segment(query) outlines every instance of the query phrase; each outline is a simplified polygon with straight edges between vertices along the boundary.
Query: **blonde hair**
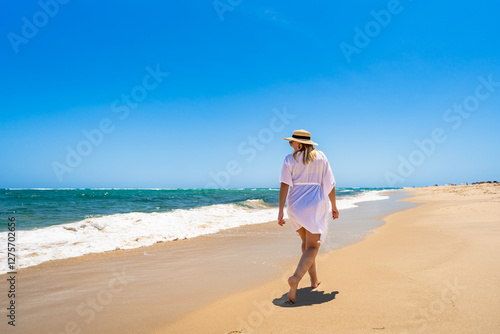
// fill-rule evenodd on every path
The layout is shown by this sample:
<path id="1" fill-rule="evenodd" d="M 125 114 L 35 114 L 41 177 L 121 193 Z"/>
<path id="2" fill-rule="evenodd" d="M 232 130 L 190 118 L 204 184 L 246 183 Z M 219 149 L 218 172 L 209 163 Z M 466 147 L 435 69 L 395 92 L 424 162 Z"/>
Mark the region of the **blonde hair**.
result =
<path id="1" fill-rule="evenodd" d="M 304 153 L 303 154 L 303 164 L 306 165 L 314 161 L 316 157 L 317 152 L 313 145 L 309 144 L 307 144 L 299 143 L 299 147 L 297 151 L 293 153 L 293 157 L 297 163 L 298 161 L 296 155 L 300 152 Z"/>

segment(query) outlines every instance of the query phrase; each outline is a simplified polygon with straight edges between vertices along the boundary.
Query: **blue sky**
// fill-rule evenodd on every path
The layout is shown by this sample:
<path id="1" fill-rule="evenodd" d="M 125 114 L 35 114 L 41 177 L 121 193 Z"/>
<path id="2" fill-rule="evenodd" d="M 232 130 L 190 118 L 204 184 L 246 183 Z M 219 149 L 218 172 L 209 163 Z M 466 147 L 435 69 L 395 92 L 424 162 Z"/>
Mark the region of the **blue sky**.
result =
<path id="1" fill-rule="evenodd" d="M 497 16 L 500 6 L 496 1 L 438 3 L 430 1 L 357 1 L 352 3 L 327 1 L 304 2 L 231 0 L 209 1 L 127 1 L 115 2 L 44 0 L 5 3 L 1 16 L 0 66 L 2 106 L 0 110 L 0 187 L 277 187 L 281 163 L 291 147 L 281 139 L 296 129 L 307 129 L 329 158 L 339 187 L 419 186 L 499 179 L 500 107 L 500 26 Z"/>

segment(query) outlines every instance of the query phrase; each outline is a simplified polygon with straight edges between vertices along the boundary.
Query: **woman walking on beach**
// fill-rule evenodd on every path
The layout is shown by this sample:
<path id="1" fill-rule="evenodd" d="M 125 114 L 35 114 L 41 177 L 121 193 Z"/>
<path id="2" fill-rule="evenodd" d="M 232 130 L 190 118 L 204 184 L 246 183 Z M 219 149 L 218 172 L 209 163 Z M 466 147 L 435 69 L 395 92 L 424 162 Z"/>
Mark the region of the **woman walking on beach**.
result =
<path id="1" fill-rule="evenodd" d="M 288 280 L 290 287 L 288 295 L 288 301 L 294 304 L 297 287 L 303 276 L 308 272 L 310 276 L 312 288 L 316 288 L 320 283 L 316 272 L 315 259 L 321 243 L 326 237 L 328 228 L 329 206 L 328 200 L 331 204 L 331 213 L 334 220 L 340 215 L 336 206 L 335 189 L 335 180 L 328 161 L 324 153 L 314 148 L 315 143 L 311 141 L 311 134 L 304 130 L 295 130 L 291 138 L 285 138 L 294 150 L 292 154 L 286 156 L 281 169 L 278 223 L 281 227 L 285 224 L 284 215 L 284 206 L 288 196 L 287 211 L 290 223 L 302 240 L 302 255 L 295 272 Z"/>

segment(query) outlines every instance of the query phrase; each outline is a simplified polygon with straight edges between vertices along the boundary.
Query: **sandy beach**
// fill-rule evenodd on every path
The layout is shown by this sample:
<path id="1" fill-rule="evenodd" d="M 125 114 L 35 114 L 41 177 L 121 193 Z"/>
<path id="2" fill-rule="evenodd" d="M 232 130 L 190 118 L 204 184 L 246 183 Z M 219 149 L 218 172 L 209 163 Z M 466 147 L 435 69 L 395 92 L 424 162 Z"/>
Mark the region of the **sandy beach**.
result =
<path id="1" fill-rule="evenodd" d="M 293 271 L 300 255 L 298 238 L 289 228 L 279 228 L 275 222 L 244 226 L 197 238 L 159 244 L 149 247 L 96 254 L 70 259 L 53 261 L 21 270 L 17 275 L 17 317 L 15 328 L 6 324 L 6 308 L 2 307 L 0 332 L 45 333 L 370 333 L 494 333 L 500 331 L 500 321 L 497 315 L 500 308 L 500 262 L 495 256 L 499 250 L 500 219 L 500 186 L 484 185 L 433 187 L 397 191 L 412 197 L 404 199 L 406 208 L 384 218 L 385 224 L 381 226 L 374 218 L 383 218 L 388 213 L 380 208 L 385 201 L 374 201 L 343 213 L 344 224 L 365 220 L 363 228 L 375 228 L 363 241 L 344 247 L 335 238 L 343 234 L 342 223 L 332 227 L 330 232 L 334 235 L 318 256 L 318 272 L 322 282 L 318 289 L 311 291 L 307 277 L 300 283 L 296 304 L 290 307 L 283 305 L 287 291 L 286 279 Z M 7 275 L 1 275 L 0 290 L 8 291 Z M 349 242 L 362 240 L 362 234 Z"/>
<path id="2" fill-rule="evenodd" d="M 219 0 L 197 1 L 104 1 L 35 0 L 5 2 L 3 30 L 0 137 L 0 334 L 279 334 L 426 333 L 500 334 L 500 131 L 500 45 L 498 41 L 500 1 L 316 1 L 312 2 Z"/>
<path id="3" fill-rule="evenodd" d="M 364 241 L 336 251 L 320 254 L 318 258 L 318 270 L 322 284 L 314 292 L 309 288 L 307 277 L 301 282 L 296 304 L 292 307 L 283 307 L 287 290 L 286 279 L 293 270 L 293 265 L 280 278 L 253 289 L 229 296 L 188 314 L 172 324 L 159 329 L 154 333 L 386 333 L 500 333 L 500 261 L 496 255 L 500 250 L 500 186 L 483 184 L 481 185 L 432 187 L 408 190 L 414 196 L 408 200 L 422 205 L 385 217 L 386 223 Z"/>
<path id="4" fill-rule="evenodd" d="M 274 222 L 240 226 L 193 238 L 156 244 L 146 247 L 89 254 L 84 256 L 45 262 L 39 265 L 20 269 L 15 276 L 16 330 L 26 333 L 125 333 L 148 333 L 218 299 L 259 286 L 281 276 L 285 268 L 295 261 L 300 254 L 298 238 L 289 226 L 280 227 Z M 396 200 L 406 196 L 393 194 L 377 200 L 358 203 L 359 207 L 344 211 L 342 223 L 336 224 L 321 252 L 337 249 L 362 240 L 369 231 L 383 223 L 380 218 L 410 205 Z M 0 289 L 9 290 L 8 275 L 0 275 Z M 4 317 L 7 309 L 0 309 L 0 316 Z M 2 332 L 7 323 L 0 323 Z M 23 240 L 23 233 L 18 238 Z"/>

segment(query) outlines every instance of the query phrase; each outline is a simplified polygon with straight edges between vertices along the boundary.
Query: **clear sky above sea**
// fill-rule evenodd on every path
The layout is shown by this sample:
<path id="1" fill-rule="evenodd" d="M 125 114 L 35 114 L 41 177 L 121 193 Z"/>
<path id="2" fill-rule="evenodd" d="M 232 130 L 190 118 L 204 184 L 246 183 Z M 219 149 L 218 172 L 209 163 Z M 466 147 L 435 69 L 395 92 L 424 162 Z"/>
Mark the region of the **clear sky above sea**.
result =
<path id="1" fill-rule="evenodd" d="M 0 187 L 149 187 L 153 188 L 202 187 L 278 187 L 282 160 L 292 149 L 283 139 L 295 129 L 307 129 L 329 159 L 339 187 L 359 187 L 418 186 L 500 179 L 500 39 L 499 2 L 491 0 L 442 2 L 418 0 L 384 1 L 320 1 L 306 2 L 241 0 L 173 1 L 128 1 L 29 0 L 3 2 L 0 23 L 0 95 Z"/>

